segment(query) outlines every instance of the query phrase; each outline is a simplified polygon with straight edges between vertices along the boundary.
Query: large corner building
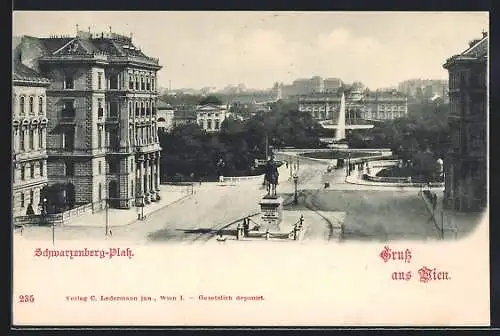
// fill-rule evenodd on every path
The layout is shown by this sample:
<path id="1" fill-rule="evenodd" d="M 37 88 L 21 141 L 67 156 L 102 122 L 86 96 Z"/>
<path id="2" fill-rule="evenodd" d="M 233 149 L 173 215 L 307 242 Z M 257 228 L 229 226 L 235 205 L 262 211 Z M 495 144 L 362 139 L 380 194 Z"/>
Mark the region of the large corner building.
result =
<path id="1" fill-rule="evenodd" d="M 487 98 L 488 78 L 487 74 L 488 46 L 488 37 L 485 32 L 482 38 L 470 42 L 469 47 L 463 52 L 448 59 L 443 67 L 449 71 L 450 118 L 449 123 L 452 143 L 451 150 L 445 162 L 445 205 L 459 211 L 478 211 L 484 209 L 487 204 Z"/>
<path id="2" fill-rule="evenodd" d="M 157 132 L 156 104 L 157 100 L 156 75 L 160 67 L 158 59 L 147 56 L 133 44 L 131 37 L 110 33 L 96 35 L 79 31 L 76 37 L 58 37 L 42 38 L 23 36 L 15 51 L 15 57 L 19 63 L 51 81 L 46 90 L 47 107 L 46 111 L 48 120 L 46 132 L 48 184 L 62 183 L 70 186 L 67 196 L 77 204 L 93 204 L 95 208 L 102 208 L 106 198 L 112 207 L 127 208 L 159 200 L 160 166 L 160 149 Z M 24 105 L 31 104 L 27 95 Z"/>

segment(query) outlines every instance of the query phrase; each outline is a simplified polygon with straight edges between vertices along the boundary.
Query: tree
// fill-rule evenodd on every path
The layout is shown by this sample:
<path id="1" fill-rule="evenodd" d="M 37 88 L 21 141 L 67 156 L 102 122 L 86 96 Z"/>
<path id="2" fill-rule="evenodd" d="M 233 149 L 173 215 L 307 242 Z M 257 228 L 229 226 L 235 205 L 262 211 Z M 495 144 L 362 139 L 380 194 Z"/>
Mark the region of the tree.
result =
<path id="1" fill-rule="evenodd" d="M 221 99 L 214 95 L 209 95 L 199 100 L 199 105 L 212 104 L 217 105 L 221 105 L 223 104 L 221 100 Z"/>

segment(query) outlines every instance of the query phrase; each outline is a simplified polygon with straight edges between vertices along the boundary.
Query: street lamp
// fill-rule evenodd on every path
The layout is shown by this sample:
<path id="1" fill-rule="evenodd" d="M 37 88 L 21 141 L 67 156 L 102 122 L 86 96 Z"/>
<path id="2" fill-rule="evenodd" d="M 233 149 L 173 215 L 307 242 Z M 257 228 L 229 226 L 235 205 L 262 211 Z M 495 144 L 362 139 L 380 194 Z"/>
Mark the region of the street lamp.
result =
<path id="1" fill-rule="evenodd" d="M 105 200 L 105 236 L 109 235 L 108 234 L 108 223 L 109 219 L 108 210 L 108 203 L 109 199 L 107 197 Z"/>
<path id="2" fill-rule="evenodd" d="M 294 204 L 298 204 L 297 186 L 298 180 L 298 175 L 296 174 L 294 174 L 293 179 L 295 187 L 294 198 Z"/>

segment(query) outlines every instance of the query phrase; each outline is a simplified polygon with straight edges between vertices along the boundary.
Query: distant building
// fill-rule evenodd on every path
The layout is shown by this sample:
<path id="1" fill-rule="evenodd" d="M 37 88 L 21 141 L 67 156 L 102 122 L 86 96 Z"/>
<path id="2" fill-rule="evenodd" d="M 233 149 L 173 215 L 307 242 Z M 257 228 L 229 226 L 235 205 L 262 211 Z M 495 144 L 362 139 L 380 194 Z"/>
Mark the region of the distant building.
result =
<path id="1" fill-rule="evenodd" d="M 450 110 L 449 125 L 452 135 L 452 145 L 451 150 L 444 162 L 445 174 L 445 205 L 459 211 L 477 211 L 487 207 L 487 168 L 486 164 L 487 148 L 487 82 L 488 36 L 483 32 L 483 38 L 469 42 L 469 48 L 460 54 L 449 58 L 443 66 L 449 73 Z"/>
<path id="2" fill-rule="evenodd" d="M 158 130 L 166 131 L 170 131 L 174 124 L 174 109 L 171 105 L 160 100 L 157 104 L 157 124 Z"/>
<path id="3" fill-rule="evenodd" d="M 46 89 L 50 85 L 50 81 L 31 69 L 22 64 L 19 59 L 14 59 L 13 69 L 12 114 L 12 136 L 13 174 L 12 179 L 13 195 L 13 217 L 25 215 L 30 204 L 33 210 L 38 214 L 38 208 L 41 203 L 41 189 L 48 184 L 47 171 L 47 148 L 46 144 L 47 134 L 47 102 Z"/>
<path id="4" fill-rule="evenodd" d="M 342 85 L 343 83 L 341 79 L 337 78 L 327 78 L 323 80 L 324 92 L 334 92 L 338 90 Z"/>
<path id="5" fill-rule="evenodd" d="M 227 106 L 223 105 L 206 104 L 197 106 L 196 111 L 196 121 L 200 127 L 204 130 L 208 132 L 216 132 L 220 131 L 221 127 L 223 121 L 228 117 L 229 113 Z"/>
<path id="6" fill-rule="evenodd" d="M 396 91 L 390 92 L 377 91 L 373 92 L 363 91 L 355 88 L 347 93 L 346 110 L 347 123 L 351 118 L 375 120 L 390 120 L 406 116 L 408 112 L 408 104 L 406 96 Z M 320 121 L 325 120 L 333 120 L 334 124 L 337 121 L 341 98 L 341 94 L 337 93 L 324 93 L 322 94 L 316 94 L 306 95 L 299 97 L 299 111 L 311 113 L 312 117 Z M 360 115 L 354 115 L 354 110 Z"/>
<path id="7" fill-rule="evenodd" d="M 192 105 L 181 105 L 179 106 L 175 106 L 174 109 L 173 126 L 175 127 L 188 124 L 192 124 L 197 123 L 197 119 L 196 106 Z"/>
<path id="8" fill-rule="evenodd" d="M 448 80 L 416 79 L 412 79 L 401 82 L 398 86 L 398 90 L 410 98 L 424 100 L 429 100 L 434 97 L 437 96 L 443 97 L 446 101 L 448 98 Z"/>

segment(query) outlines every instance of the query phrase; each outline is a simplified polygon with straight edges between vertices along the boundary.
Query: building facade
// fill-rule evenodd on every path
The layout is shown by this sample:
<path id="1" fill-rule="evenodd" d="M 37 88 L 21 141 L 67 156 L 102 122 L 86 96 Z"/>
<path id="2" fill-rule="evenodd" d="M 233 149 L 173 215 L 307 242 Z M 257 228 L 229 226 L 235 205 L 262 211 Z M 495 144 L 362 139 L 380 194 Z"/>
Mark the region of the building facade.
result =
<path id="1" fill-rule="evenodd" d="M 460 211 L 478 211 L 484 209 L 487 205 L 487 111 L 487 90 L 488 84 L 487 70 L 488 48 L 488 36 L 484 33 L 482 39 L 474 40 L 469 43 L 469 48 L 462 53 L 449 58 L 443 66 L 449 73 L 450 112 L 449 121 L 452 143 L 451 149 L 444 163 L 445 173 L 445 195 L 444 200 L 447 207 Z"/>
<path id="2" fill-rule="evenodd" d="M 356 89 L 347 93 L 346 108 L 346 114 L 347 122 L 352 119 L 381 120 L 390 120 L 406 116 L 408 112 L 408 102 L 405 96 L 397 92 L 369 92 Z M 340 106 L 341 96 L 337 93 L 325 93 L 323 94 L 316 94 L 299 97 L 299 111 L 310 113 L 312 117 L 320 121 L 325 120 L 332 120 L 336 123 Z"/>
<path id="3" fill-rule="evenodd" d="M 47 100 L 46 89 L 50 84 L 49 80 L 14 59 L 13 69 L 12 114 L 12 173 L 13 217 L 27 215 L 29 207 L 37 214 L 41 203 L 41 190 L 48 184 L 47 173 L 47 151 L 46 144 L 48 119 L 46 106 Z"/>
<path id="4" fill-rule="evenodd" d="M 204 130 L 208 132 L 219 132 L 222 124 L 224 120 L 228 117 L 229 111 L 225 105 L 219 105 L 207 104 L 198 106 L 196 110 L 196 121 L 200 127 Z"/>
<path id="5" fill-rule="evenodd" d="M 169 104 L 159 101 L 157 105 L 157 124 L 158 130 L 165 131 L 163 132 L 168 132 L 172 129 L 174 125 L 174 121 L 175 109 Z"/>
<path id="6" fill-rule="evenodd" d="M 157 59 L 147 56 L 133 44 L 130 37 L 112 33 L 91 34 L 79 31 L 76 37 L 61 37 L 39 38 L 24 36 L 19 47 L 19 57 L 24 64 L 48 78 L 50 82 L 47 92 L 47 109 L 48 117 L 47 134 L 48 173 L 49 183 L 63 183 L 70 186 L 74 192 L 72 196 L 76 204 L 92 204 L 100 208 L 107 198 L 111 207 L 124 208 L 146 204 L 159 199 L 160 167 L 160 149 L 157 133 L 157 115 L 156 104 L 157 98 L 156 73 L 161 68 Z"/>

